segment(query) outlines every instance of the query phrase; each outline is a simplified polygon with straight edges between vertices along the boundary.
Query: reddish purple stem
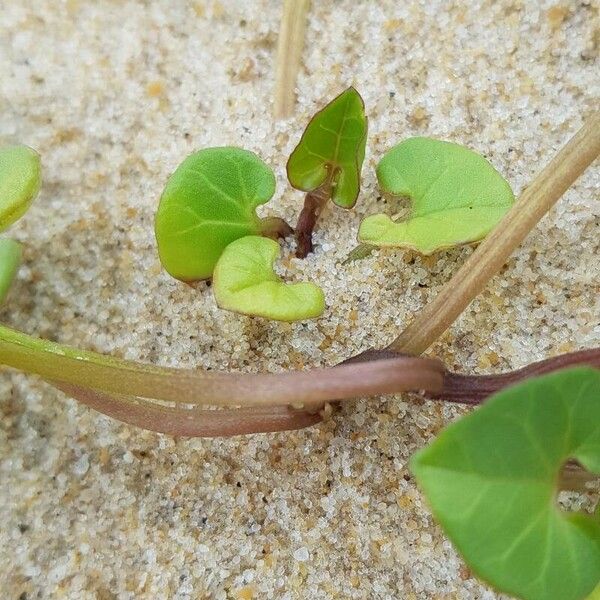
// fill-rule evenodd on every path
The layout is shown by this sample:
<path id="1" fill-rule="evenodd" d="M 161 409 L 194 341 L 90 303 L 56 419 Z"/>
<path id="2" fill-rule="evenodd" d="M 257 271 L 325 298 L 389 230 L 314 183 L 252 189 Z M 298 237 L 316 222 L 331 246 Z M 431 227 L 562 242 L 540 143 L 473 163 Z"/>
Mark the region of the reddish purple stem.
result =
<path id="1" fill-rule="evenodd" d="M 467 375 L 447 372 L 444 377 L 444 386 L 441 393 L 426 393 L 427 398 L 473 405 L 479 404 L 492 394 L 506 387 L 517 383 L 525 379 L 577 365 L 585 365 L 600 369 L 600 348 L 596 348 L 562 355 L 546 359 L 529 365 L 517 370 L 495 375 Z"/>

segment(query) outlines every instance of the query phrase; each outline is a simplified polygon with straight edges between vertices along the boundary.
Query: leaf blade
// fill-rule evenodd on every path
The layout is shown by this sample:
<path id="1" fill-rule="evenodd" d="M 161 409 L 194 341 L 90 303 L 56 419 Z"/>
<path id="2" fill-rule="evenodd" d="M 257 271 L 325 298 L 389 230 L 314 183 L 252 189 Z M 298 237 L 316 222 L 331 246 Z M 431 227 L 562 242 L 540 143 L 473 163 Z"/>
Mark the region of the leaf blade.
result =
<path id="1" fill-rule="evenodd" d="M 0 149 L 0 232 L 6 229 L 24 215 L 37 195 L 41 184 L 41 162 L 39 154 L 27 146 L 10 146 Z"/>
<path id="2" fill-rule="evenodd" d="M 244 149 L 229 147 L 203 149 L 187 157 L 170 177 L 161 198 L 155 221 L 155 231 L 161 263 L 172 276 L 180 280 L 191 281 L 209 278 L 220 255 L 227 245 L 238 238 L 261 232 L 261 222 L 255 213 L 256 207 L 269 201 L 275 190 L 275 178 L 271 169 L 256 155 Z"/>
<path id="3" fill-rule="evenodd" d="M 359 231 L 359 241 L 385 247 L 407 247 L 427 254 L 458 245 L 471 243 L 483 239 L 495 226 L 508 210 L 514 201 L 514 196 L 508 184 L 486 159 L 471 150 L 449 142 L 417 137 L 406 140 L 396 146 L 385 155 L 378 165 L 377 174 L 380 185 L 385 191 L 398 196 L 409 196 L 412 201 L 412 212 L 408 219 L 402 222 L 396 222 L 384 214 L 371 215 L 362 221 Z"/>
<path id="4" fill-rule="evenodd" d="M 256 236 L 248 236 L 235 241 L 226 248 L 215 267 L 213 285 L 216 300 L 219 307 L 239 313 L 290 322 L 318 317 L 323 313 L 325 306 L 323 292 L 317 285 L 307 282 L 286 284 L 273 272 L 273 265 L 280 253 L 279 245 L 273 240 Z"/>
<path id="5" fill-rule="evenodd" d="M 307 126 L 298 144 L 290 156 L 287 165 L 288 179 L 294 188 L 308 192 L 313 191 L 325 183 L 331 173 L 332 181 L 332 199 L 339 207 L 350 208 L 355 205 L 360 189 L 360 174 L 364 157 L 368 125 L 362 98 L 354 88 L 350 87 L 315 114 Z"/>
<path id="6" fill-rule="evenodd" d="M 600 524 L 588 515 L 563 513 L 555 506 L 556 482 L 563 463 L 570 458 L 582 459 L 600 440 L 600 372 L 587 368 L 574 368 L 531 380 L 497 394 L 478 410 L 450 426 L 429 446 L 415 455 L 411 462 L 411 468 L 429 501 L 432 511 L 450 538 L 476 573 L 503 591 L 530 600 L 575 600 L 591 592 L 600 577 Z M 461 509 L 465 499 L 483 489 L 478 506 L 472 511 Z M 600 473 L 598 453 L 593 453 L 592 471 Z"/>

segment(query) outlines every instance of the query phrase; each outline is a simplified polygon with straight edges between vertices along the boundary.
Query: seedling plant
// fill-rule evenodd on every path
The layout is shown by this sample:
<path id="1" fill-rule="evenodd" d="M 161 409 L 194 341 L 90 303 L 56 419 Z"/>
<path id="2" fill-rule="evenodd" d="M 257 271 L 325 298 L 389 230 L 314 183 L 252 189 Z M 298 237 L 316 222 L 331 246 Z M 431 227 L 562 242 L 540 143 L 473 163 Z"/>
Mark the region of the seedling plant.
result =
<path id="1" fill-rule="evenodd" d="M 428 398 L 484 405 L 445 429 L 434 441 L 412 458 L 411 467 L 438 521 L 474 572 L 497 589 L 527 600 L 578 600 L 593 592 L 600 579 L 600 508 L 592 514 L 563 512 L 555 500 L 561 487 L 583 488 L 600 470 L 600 350 L 589 350 L 553 358 L 501 376 L 472 376 L 450 373 L 438 359 L 407 356 L 398 350 L 419 354 L 475 295 L 545 211 L 519 210 L 509 185 L 487 160 L 469 149 L 448 142 L 424 138 L 410 138 L 393 147 L 378 163 L 377 176 L 382 192 L 411 199 L 413 209 L 407 219 L 381 214 L 366 217 L 357 233 L 361 244 L 349 259 L 367 256 L 373 247 L 406 247 L 427 255 L 461 244 L 478 243 L 494 230 L 470 260 L 481 254 L 486 269 L 474 268 L 467 292 L 450 282 L 441 315 L 427 320 L 418 336 L 409 327 L 388 349 L 369 351 L 334 368 L 275 374 L 234 374 L 163 368 L 126 361 L 49 342 L 0 325 L 0 363 L 41 376 L 50 384 L 99 411 L 136 426 L 177 435 L 226 435 L 300 428 L 318 423 L 328 402 L 378 394 L 420 389 Z M 169 275 L 186 282 L 211 279 L 216 302 L 221 308 L 250 316 L 287 321 L 317 318 L 325 311 L 324 294 L 315 282 L 284 282 L 273 270 L 281 251 L 276 239 L 293 234 L 292 227 L 276 216 L 258 218 L 256 208 L 270 201 L 276 188 L 273 172 L 257 155 L 237 147 L 203 149 L 186 158 L 169 179 L 158 206 L 155 229 L 160 260 Z M 347 210 L 357 202 L 368 131 L 363 99 L 350 87 L 312 118 L 286 166 L 291 185 L 307 193 L 295 231 L 297 256 L 303 258 L 312 250 L 312 231 L 327 200 Z M 39 155 L 24 146 L 0 150 L 0 230 L 4 230 L 26 212 L 41 186 Z M 550 188 L 531 186 L 548 208 L 600 151 L 600 118 L 594 119 L 570 145 L 590 158 L 562 161 L 552 177 L 562 183 Z M 20 262 L 20 247 L 10 239 L 0 239 L 0 301 L 5 296 Z M 509 222 L 517 232 L 508 242 L 501 234 Z"/>

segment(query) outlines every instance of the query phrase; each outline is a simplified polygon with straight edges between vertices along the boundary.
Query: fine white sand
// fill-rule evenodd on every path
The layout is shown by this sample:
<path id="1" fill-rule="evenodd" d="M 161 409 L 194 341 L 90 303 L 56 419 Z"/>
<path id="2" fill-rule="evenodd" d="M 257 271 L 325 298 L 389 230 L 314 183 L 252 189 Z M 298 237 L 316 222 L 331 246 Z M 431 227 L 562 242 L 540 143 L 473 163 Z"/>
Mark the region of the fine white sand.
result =
<path id="1" fill-rule="evenodd" d="M 468 2 L 316 0 L 310 14 L 296 112 L 289 121 L 272 122 L 272 104 L 279 1 L 234 1 L 0 0 L 0 143 L 21 142 L 36 148 L 43 156 L 44 190 L 28 215 L 9 232 L 25 245 L 25 263 L 0 319 L 15 328 L 77 346 L 164 365 L 247 371 L 274 371 L 333 364 L 366 348 L 385 346 L 473 251 L 467 247 L 424 258 L 407 251 L 387 251 L 348 266 L 341 266 L 363 215 L 394 208 L 378 193 L 373 167 L 388 148 L 408 135 L 429 135 L 469 145 L 489 158 L 519 192 L 599 103 L 599 5 L 592 1 L 472 0 Z M 349 403 L 327 423 L 301 432 L 220 440 L 174 439 L 124 426 L 75 403 L 32 377 L 3 370 L 0 377 L 0 595 L 10 599 L 311 598 L 489 599 L 499 597 L 474 579 L 434 522 L 407 469 L 407 460 L 463 410 L 401 396 Z M 275 170 L 278 184 L 275 199 L 262 210 L 295 221 L 304 198 L 286 183 L 284 165 L 311 113 L 351 83 L 365 98 L 370 124 L 362 192 L 355 211 L 328 208 L 318 227 L 315 253 L 303 262 L 294 258 L 292 241 L 285 243 L 281 273 L 291 280 L 313 279 L 324 288 L 329 309 L 321 319 L 289 326 L 217 310 L 210 288 L 183 286 L 160 270 L 153 232 L 153 216 L 167 176 L 189 152 L 208 145 L 239 145 L 259 153 Z M 501 273 L 431 351 L 455 368 L 471 372 L 497 372 L 569 350 L 600 345 L 598 167 L 588 171 L 530 236 Z"/>

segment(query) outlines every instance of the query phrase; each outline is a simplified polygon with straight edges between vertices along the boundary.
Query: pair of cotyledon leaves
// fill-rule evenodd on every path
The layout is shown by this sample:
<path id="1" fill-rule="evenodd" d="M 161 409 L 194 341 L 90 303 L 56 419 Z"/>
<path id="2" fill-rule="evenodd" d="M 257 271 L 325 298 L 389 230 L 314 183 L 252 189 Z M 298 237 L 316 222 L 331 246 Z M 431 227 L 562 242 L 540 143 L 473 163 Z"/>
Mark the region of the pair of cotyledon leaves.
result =
<path id="1" fill-rule="evenodd" d="M 170 274 L 179 279 L 189 281 L 214 277 L 213 288 L 218 305 L 227 310 L 279 320 L 290 321 L 319 316 L 324 311 L 324 298 L 321 289 L 312 283 L 286 285 L 274 274 L 273 265 L 279 254 L 279 245 L 275 241 L 261 236 L 266 220 L 262 220 L 255 214 L 256 207 L 268 201 L 275 192 L 275 178 L 269 167 L 257 156 L 246 150 L 225 147 L 201 150 L 187 158 L 169 179 L 156 216 L 155 228 L 161 262 Z"/>
<path id="2" fill-rule="evenodd" d="M 277 257 L 273 244 L 252 239 L 264 233 L 265 221 L 257 217 L 256 208 L 270 199 L 275 192 L 275 178 L 270 168 L 253 153 L 238 148 L 225 147 L 202 150 L 188 157 L 171 176 L 162 196 L 156 218 L 156 234 L 161 262 L 170 274 L 183 281 L 209 279 L 220 261 L 214 288 L 218 304 L 231 310 L 282 320 L 299 320 L 318 316 L 317 307 L 322 305 L 322 294 L 314 284 L 304 284 L 311 288 L 311 303 L 295 292 L 283 293 L 285 283 L 273 274 L 272 264 Z M 408 220 L 398 223 L 384 213 L 367 217 L 360 226 L 359 239 L 371 245 L 409 247 L 426 254 L 459 244 L 480 241 L 506 212 L 514 200 L 510 186 L 484 158 L 459 145 L 425 138 L 411 138 L 393 148 L 379 163 L 377 173 L 381 187 L 392 194 L 411 197 L 414 210 Z M 358 196 L 367 135 L 367 120 L 362 100 L 355 88 L 349 88 L 313 117 L 287 163 L 288 178 L 295 188 L 310 192 L 328 183 L 334 203 L 345 208 L 353 208 Z M 223 252 L 230 243 L 248 236 L 253 237 L 235 244 L 235 251 L 248 257 L 245 263 L 240 256 L 234 263 L 234 251 Z M 219 282 L 225 281 L 229 284 L 225 289 Z M 268 254 L 274 260 L 263 260 Z"/>
<path id="3" fill-rule="evenodd" d="M 224 309 L 280 320 L 291 321 L 312 318 L 322 314 L 325 304 L 322 290 L 313 283 L 285 284 L 273 271 L 273 264 L 280 254 L 277 242 L 260 237 L 268 226 L 269 221 L 257 218 L 256 208 L 270 200 L 275 190 L 275 178 L 270 168 L 253 153 L 237 148 L 226 147 L 201 150 L 187 158 L 170 178 L 161 199 L 155 226 L 160 258 L 165 269 L 176 278 L 187 281 L 205 279 L 214 276 L 213 287 L 217 303 Z M 337 204 L 348 208 L 354 205 L 359 193 L 360 175 L 365 149 L 367 125 L 362 98 L 352 87 L 335 99 L 315 116 L 305 131 L 300 142 L 288 161 L 288 175 L 293 187 L 310 192 L 329 180 L 332 200 Z"/>
<path id="4" fill-rule="evenodd" d="M 589 368 L 575 368 L 527 381 L 497 394 L 478 409 L 443 431 L 430 446 L 417 453 L 411 461 L 411 467 L 429 502 L 434 515 L 475 573 L 500 590 L 526 600 L 580 600 L 588 596 L 598 598 L 600 590 L 600 505 L 593 514 L 562 511 L 557 505 L 556 498 L 561 467 L 570 459 L 575 459 L 590 472 L 600 475 L 600 371 Z"/>
<path id="5" fill-rule="evenodd" d="M 40 156 L 28 146 L 10 146 L 0 149 L 0 232 L 6 229 L 24 215 L 35 198 L 40 188 L 41 174 Z M 8 238 L 0 238 L 0 303 L 4 300 L 16 273 L 21 260 L 21 246 L 13 240 Z"/>

